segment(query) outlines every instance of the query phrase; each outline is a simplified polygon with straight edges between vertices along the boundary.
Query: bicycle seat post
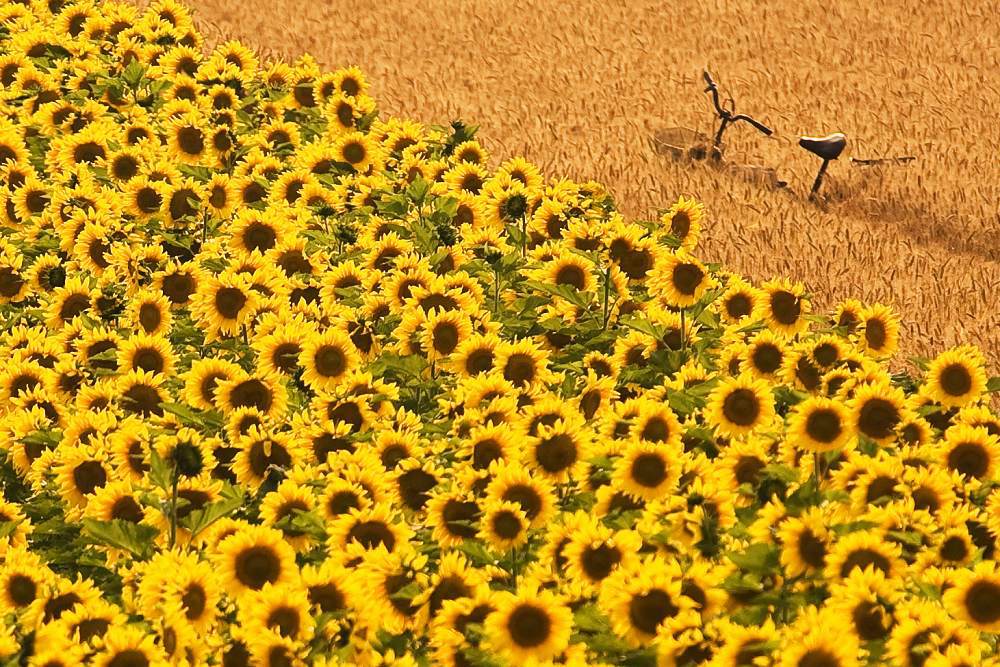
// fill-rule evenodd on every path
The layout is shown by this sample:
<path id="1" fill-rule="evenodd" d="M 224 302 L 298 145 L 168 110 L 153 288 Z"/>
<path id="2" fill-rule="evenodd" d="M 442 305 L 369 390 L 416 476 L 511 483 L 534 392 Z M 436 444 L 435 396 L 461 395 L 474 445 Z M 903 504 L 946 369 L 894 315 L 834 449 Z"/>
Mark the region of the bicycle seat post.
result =
<path id="1" fill-rule="evenodd" d="M 800 137 L 799 145 L 823 160 L 810 192 L 809 199 L 815 198 L 830 162 L 837 159 L 842 153 L 847 143 L 846 136 L 842 133 L 836 133 L 823 137 Z"/>

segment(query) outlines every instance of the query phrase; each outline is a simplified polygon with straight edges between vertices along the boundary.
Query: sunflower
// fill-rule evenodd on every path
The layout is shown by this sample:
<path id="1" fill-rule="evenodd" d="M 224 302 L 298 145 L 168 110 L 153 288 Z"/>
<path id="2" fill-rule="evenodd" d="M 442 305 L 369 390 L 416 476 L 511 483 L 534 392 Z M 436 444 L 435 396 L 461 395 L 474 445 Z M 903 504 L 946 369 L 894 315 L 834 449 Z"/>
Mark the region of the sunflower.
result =
<path id="1" fill-rule="evenodd" d="M 767 384 L 760 380 L 755 380 L 746 373 L 737 377 L 725 379 L 711 392 L 706 410 L 708 420 L 722 434 L 728 436 L 739 436 L 748 434 L 771 423 L 775 416 L 774 400 Z"/>
<path id="2" fill-rule="evenodd" d="M 681 472 L 680 461 L 681 452 L 679 443 L 675 446 L 645 442 L 637 442 L 629 445 L 622 456 L 615 464 L 613 482 L 615 487 L 636 498 L 648 501 L 664 497 L 675 489 Z"/>
<path id="3" fill-rule="evenodd" d="M 793 284 L 786 280 L 772 280 L 763 284 L 762 289 L 764 293 L 762 301 L 761 312 L 769 328 L 773 331 L 788 337 L 792 337 L 806 330 L 809 324 L 806 318 L 810 310 L 810 303 L 805 297 L 805 288 L 799 283 Z"/>
<path id="4" fill-rule="evenodd" d="M 478 539 L 499 553 L 505 553 L 527 542 L 528 538 L 529 521 L 520 503 L 507 501 L 488 501 L 483 508 L 482 515 L 479 521 Z"/>
<path id="5" fill-rule="evenodd" d="M 565 482 L 579 475 L 582 471 L 581 463 L 589 458 L 590 440 L 588 433 L 577 425 L 567 420 L 559 419 L 550 426 L 540 425 L 535 436 L 527 438 L 523 446 L 527 462 L 542 476 L 554 482 Z"/>
<path id="6" fill-rule="evenodd" d="M 125 341 L 118 347 L 118 363 L 120 368 L 143 370 L 156 374 L 171 375 L 175 361 L 175 356 L 169 340 L 164 337 L 145 334 L 139 334 Z"/>
<path id="7" fill-rule="evenodd" d="M 822 572 L 825 566 L 828 552 L 832 537 L 826 525 L 826 518 L 820 508 L 813 508 L 801 516 L 787 518 L 778 527 L 777 536 L 782 546 L 780 560 L 788 576 L 800 576 L 807 573 Z"/>
<path id="8" fill-rule="evenodd" d="M 900 322 L 898 317 L 891 308 L 880 304 L 875 304 L 861 311 L 858 324 L 859 330 L 859 348 L 875 359 L 884 359 L 893 355 L 898 347 Z"/>
<path id="9" fill-rule="evenodd" d="M 10 548 L 4 553 L 5 563 L 0 569 L 0 600 L 5 610 L 16 612 L 27 609 L 47 588 L 56 577 L 36 554 L 22 548 Z"/>
<path id="10" fill-rule="evenodd" d="M 980 632 L 991 633 L 1000 632 L 1000 570 L 995 562 L 986 560 L 977 564 L 973 569 L 959 570 L 953 575 L 952 586 L 944 593 L 944 602 L 947 609 L 955 618 L 962 619 Z"/>
<path id="11" fill-rule="evenodd" d="M 93 664 L 102 667 L 118 667 L 122 665 L 146 665 L 167 664 L 167 657 L 162 647 L 157 644 L 154 636 L 138 625 L 124 625 L 111 627 L 102 639 L 101 648 L 93 660 Z"/>
<path id="12" fill-rule="evenodd" d="M 490 472 L 494 474 L 486 489 L 486 499 L 495 502 L 512 502 L 517 504 L 531 523 L 532 528 L 544 526 L 551 518 L 555 511 L 555 490 L 551 483 L 543 477 L 532 475 L 527 468 L 519 463 L 498 461 L 491 464 Z"/>
<path id="13" fill-rule="evenodd" d="M 445 311 L 434 309 L 423 324 L 421 346 L 426 352 L 429 360 L 433 362 L 443 359 L 447 359 L 457 348 L 472 335 L 472 325 L 469 319 L 465 314 L 454 311 Z"/>
<path id="14" fill-rule="evenodd" d="M 990 435 L 986 428 L 969 426 L 960 424 L 950 428 L 945 432 L 943 441 L 938 445 L 940 460 L 942 465 L 967 479 L 977 479 L 985 481 L 993 478 L 1000 462 L 1000 437 Z"/>
<path id="15" fill-rule="evenodd" d="M 780 337 L 776 336 L 770 330 L 763 330 L 752 338 L 745 349 L 745 360 L 742 368 L 757 378 L 774 381 L 781 371 L 786 359 L 791 351 L 787 347 Z"/>
<path id="16" fill-rule="evenodd" d="M 125 211 L 140 220 L 146 221 L 155 216 L 163 215 L 171 193 L 169 184 L 159 181 L 150 180 L 147 176 L 140 175 L 133 178 L 123 186 L 123 194 L 125 198 Z"/>
<path id="17" fill-rule="evenodd" d="M 786 633 L 780 650 L 781 656 L 780 667 L 857 667 L 861 664 L 858 659 L 859 643 L 844 619 L 825 609 L 819 610 L 813 606 L 803 611 L 795 623 Z"/>
<path id="18" fill-rule="evenodd" d="M 303 382 L 317 390 L 328 390 L 336 388 L 345 376 L 360 363 L 357 349 L 349 337 L 338 329 L 331 328 L 321 333 L 311 335 L 304 341 L 297 361 L 303 370 Z"/>
<path id="19" fill-rule="evenodd" d="M 307 591 L 296 583 L 277 584 L 265 583 L 261 589 L 249 593 L 240 602 L 238 618 L 242 629 L 247 631 L 250 635 L 272 631 L 282 636 L 298 642 L 306 642 L 311 639 L 315 624 L 311 614 Z"/>
<path id="20" fill-rule="evenodd" d="M 432 526 L 434 539 L 443 547 L 458 547 L 466 540 L 476 538 L 477 527 L 481 514 L 479 504 L 474 495 L 463 492 L 452 490 L 453 491 L 433 493 L 427 503 L 428 522 Z"/>
<path id="21" fill-rule="evenodd" d="M 513 663 L 549 660 L 568 648 L 573 622 L 572 612 L 562 599 L 550 591 L 535 591 L 526 588 L 514 593 L 505 593 L 497 597 L 495 610 L 488 615 L 484 623 L 487 642 L 493 649 Z"/>
<path id="22" fill-rule="evenodd" d="M 258 488 L 276 472 L 290 469 L 302 462 L 303 454 L 298 445 L 287 433 L 277 432 L 263 427 L 251 426 L 246 434 L 235 443 L 239 450 L 236 454 L 231 467 L 238 481 L 253 488 Z"/>
<path id="23" fill-rule="evenodd" d="M 74 276 L 66 279 L 65 284 L 53 290 L 49 303 L 47 325 L 55 330 L 71 322 L 75 317 L 89 311 L 91 300 L 99 291 L 90 287 L 88 282 L 82 278 Z"/>
<path id="24" fill-rule="evenodd" d="M 824 452 L 840 449 L 848 443 L 853 435 L 850 412 L 843 404 L 835 400 L 821 397 L 810 397 L 795 406 L 789 418 L 787 430 L 792 443 L 797 447 L 807 451 Z"/>
<path id="25" fill-rule="evenodd" d="M 550 379 L 552 375 L 548 368 L 548 355 L 529 340 L 525 339 L 514 343 L 505 343 L 498 346 L 495 361 L 495 367 L 502 370 L 503 377 L 518 387 L 526 387 L 542 385 Z"/>
<path id="26" fill-rule="evenodd" d="M 679 243 L 686 251 L 693 251 L 699 239 L 701 231 L 701 224 L 704 218 L 704 210 L 703 205 L 692 198 L 686 198 L 682 196 L 660 217 L 660 223 L 668 234 Z"/>
<path id="27" fill-rule="evenodd" d="M 825 575 L 832 580 L 845 579 L 854 570 L 864 570 L 870 568 L 881 572 L 888 578 L 896 577 L 905 565 L 900 558 L 901 551 L 899 546 L 882 538 L 879 534 L 869 531 L 858 531 L 839 538 L 827 554 Z"/>
<path id="28" fill-rule="evenodd" d="M 350 509 L 346 514 L 339 515 L 329 527 L 328 549 L 332 552 L 341 552 L 346 551 L 360 555 L 378 550 L 390 553 L 409 550 L 408 541 L 413 533 L 408 526 L 397 519 L 395 510 L 387 503 L 382 502 L 366 507 Z"/>
<path id="29" fill-rule="evenodd" d="M 725 290 L 716 302 L 719 314 L 724 322 L 732 324 L 754 319 L 759 311 L 763 298 L 762 292 L 743 279 L 734 276 L 728 282 Z"/>
<path id="30" fill-rule="evenodd" d="M 602 583 L 618 569 L 631 567 L 642 545 L 642 540 L 637 532 L 629 530 L 614 530 L 603 525 L 595 517 L 591 516 L 577 526 L 560 552 L 565 561 L 565 575 L 584 594 L 595 594 L 599 592 Z"/>
<path id="31" fill-rule="evenodd" d="M 705 294 L 715 283 L 708 270 L 700 261 L 683 251 L 673 253 L 663 254 L 654 270 L 651 288 L 658 291 L 664 303 L 675 308 L 687 308 L 699 302 Z"/>
<path id="32" fill-rule="evenodd" d="M 634 647 L 647 646 L 653 642 L 658 634 L 676 627 L 696 626 L 700 624 L 700 618 L 694 607 L 696 602 L 682 593 L 683 575 L 680 565 L 675 561 L 668 561 L 664 557 L 653 555 L 633 562 L 630 567 L 618 569 L 603 582 L 598 600 L 599 606 L 610 618 L 615 633 Z"/>
<path id="33" fill-rule="evenodd" d="M 977 401 L 984 391 L 986 386 L 985 358 L 977 348 L 970 346 L 962 346 L 940 354 L 931 362 L 925 374 L 925 381 L 921 388 L 921 394 L 947 407 L 965 407 Z"/>
<path id="34" fill-rule="evenodd" d="M 251 288 L 251 280 L 244 274 L 226 272 L 217 277 L 208 276 L 199 287 L 193 299 L 192 311 L 199 319 L 206 329 L 207 339 L 215 339 L 225 336 L 236 336 L 259 305 L 260 297 L 256 291 Z"/>
<path id="35" fill-rule="evenodd" d="M 501 344 L 500 338 L 494 334 L 472 334 L 457 345 L 453 351 L 449 364 L 453 371 L 465 377 L 469 377 L 487 373 L 495 367 L 496 353 Z"/>
<path id="36" fill-rule="evenodd" d="M 377 170 L 380 164 L 381 158 L 379 154 L 379 147 L 364 133 L 356 131 L 342 133 L 334 145 L 335 161 L 348 165 L 354 172 L 364 174 L 370 169 Z"/>
<path id="37" fill-rule="evenodd" d="M 297 573 L 294 551 L 285 541 L 280 531 L 264 526 L 244 526 L 218 543 L 215 559 L 217 570 L 227 591 L 238 598 L 252 591 L 260 591 L 266 584 L 279 585 L 292 581 Z"/>
<path id="38" fill-rule="evenodd" d="M 880 444 L 887 444 L 895 439 L 897 426 L 905 420 L 908 415 L 905 405 L 905 397 L 901 389 L 891 386 L 887 383 L 862 385 L 855 393 L 850 404 L 853 424 L 858 433 Z"/>

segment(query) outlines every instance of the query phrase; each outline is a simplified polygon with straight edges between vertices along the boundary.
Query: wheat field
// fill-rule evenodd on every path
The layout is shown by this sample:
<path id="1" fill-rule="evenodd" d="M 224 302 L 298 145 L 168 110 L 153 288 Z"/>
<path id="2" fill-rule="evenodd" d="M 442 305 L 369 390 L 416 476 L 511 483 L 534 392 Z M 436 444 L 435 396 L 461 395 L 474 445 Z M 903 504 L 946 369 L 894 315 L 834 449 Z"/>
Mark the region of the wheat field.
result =
<path id="1" fill-rule="evenodd" d="M 625 215 L 649 218 L 683 193 L 704 201 L 711 217 L 701 253 L 757 280 L 781 274 L 806 282 L 820 307 L 849 297 L 892 305 L 903 316 L 903 355 L 929 355 L 960 342 L 977 342 L 995 366 L 1000 359 L 1000 136 L 991 117 L 1000 102 L 1000 32 L 993 2 L 946 0 L 914 8 L 908 3 L 861 0 L 842 2 L 676 2 L 579 0 L 574 3 L 454 1 L 302 3 L 290 0 L 203 0 L 196 5 L 196 22 L 210 43 L 237 38 L 263 54 L 292 60 L 308 51 L 324 68 L 356 64 L 368 75 L 382 111 L 435 124 L 458 118 L 481 126 L 479 137 L 497 159 L 524 154 L 548 175 L 605 182 Z M 751 114 L 777 130 L 771 139 L 740 125 L 726 131 L 728 159 L 776 168 L 787 190 L 773 190 L 703 165 L 677 164 L 655 151 L 650 139 L 663 128 L 682 126 L 712 134 L 712 117 L 700 74 L 706 65 L 738 104 L 737 110 Z M 819 161 L 796 146 L 799 134 L 846 132 L 849 149 L 830 169 L 824 189 L 829 199 L 822 208 L 804 200 Z M 912 155 L 916 162 L 886 169 L 854 167 L 847 158 Z"/>

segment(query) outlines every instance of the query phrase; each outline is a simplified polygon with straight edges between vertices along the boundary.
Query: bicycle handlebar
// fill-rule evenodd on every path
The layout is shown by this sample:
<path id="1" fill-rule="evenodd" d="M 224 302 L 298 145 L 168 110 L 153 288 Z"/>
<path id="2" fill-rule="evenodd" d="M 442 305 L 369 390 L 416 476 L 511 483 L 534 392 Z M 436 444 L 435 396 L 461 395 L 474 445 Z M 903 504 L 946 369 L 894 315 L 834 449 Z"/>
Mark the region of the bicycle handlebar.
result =
<path id="1" fill-rule="evenodd" d="M 749 116 L 744 114 L 733 115 L 729 110 L 722 108 L 719 99 L 719 95 L 718 86 L 710 74 L 707 70 L 703 70 L 703 78 L 707 85 L 705 92 L 710 92 L 712 96 L 712 101 L 717 114 L 724 122 L 728 123 L 740 121 L 745 121 L 767 136 L 771 136 L 774 132 L 769 127 Z"/>

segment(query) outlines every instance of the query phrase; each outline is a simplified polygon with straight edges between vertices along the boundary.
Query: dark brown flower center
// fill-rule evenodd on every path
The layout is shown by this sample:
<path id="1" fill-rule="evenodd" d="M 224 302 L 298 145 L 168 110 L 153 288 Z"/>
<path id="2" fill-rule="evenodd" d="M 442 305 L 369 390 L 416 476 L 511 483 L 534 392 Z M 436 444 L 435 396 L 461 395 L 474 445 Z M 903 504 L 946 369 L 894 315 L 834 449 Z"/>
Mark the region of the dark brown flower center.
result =
<path id="1" fill-rule="evenodd" d="M 800 556 L 805 563 L 811 567 L 818 569 L 823 567 L 825 563 L 826 553 L 826 546 L 824 542 L 815 535 L 812 531 L 807 528 L 802 531 L 798 538 L 797 545 L 797 549 Z"/>
<path id="2" fill-rule="evenodd" d="M 511 612 L 507 622 L 507 629 L 513 643 L 522 648 L 529 649 L 542 645 L 549 639 L 552 629 L 552 621 L 545 610 L 528 603 L 522 603 Z"/>
<path id="3" fill-rule="evenodd" d="M 861 408 L 858 420 L 858 428 L 864 435 L 877 440 L 888 438 L 892 435 L 901 418 L 899 411 L 891 401 L 880 398 L 871 398 L 866 401 Z"/>
<path id="4" fill-rule="evenodd" d="M 388 551 L 392 552 L 394 548 L 396 540 L 392 531 L 384 522 L 374 520 L 372 521 L 361 521 L 356 523 L 351 529 L 348 534 L 348 541 L 356 541 L 362 545 L 365 549 L 370 550 L 378 548 L 380 545 L 384 545 Z"/>
<path id="5" fill-rule="evenodd" d="M 668 593 L 660 589 L 654 588 L 646 593 L 634 596 L 629 604 L 629 617 L 632 625 L 647 635 L 655 635 L 660 624 L 666 619 L 675 615 L 679 612 L 679 608 L 674 605 Z"/>
<path id="6" fill-rule="evenodd" d="M 591 580 L 598 581 L 605 579 L 620 562 L 623 554 L 617 547 L 601 544 L 595 548 L 589 547 L 584 550 L 581 555 L 581 565 L 584 572 Z"/>
<path id="7" fill-rule="evenodd" d="M 691 263 L 680 263 L 673 268 L 672 275 L 672 282 L 676 290 L 685 296 L 689 296 L 693 295 L 701 284 L 705 276 L 704 272 L 698 265 Z"/>
<path id="8" fill-rule="evenodd" d="M 635 482 L 644 487 L 651 488 L 655 488 L 667 480 L 667 466 L 663 457 L 655 453 L 643 453 L 636 457 L 631 466 L 631 477 Z"/>
<path id="9" fill-rule="evenodd" d="M 314 360 L 317 373 L 322 376 L 328 378 L 337 377 L 344 373 L 347 367 L 347 358 L 342 349 L 335 345 L 322 345 L 315 351 Z"/>
<path id="10" fill-rule="evenodd" d="M 724 399 L 722 408 L 723 414 L 728 421 L 742 427 L 754 424 L 762 412 L 757 395 L 749 388 L 737 388 L 728 394 Z"/>
<path id="11" fill-rule="evenodd" d="M 947 460 L 949 468 L 969 477 L 980 478 L 986 474 L 990 467 L 990 456 L 984 446 L 975 442 L 962 442 L 951 448 L 948 454 Z"/>
<path id="12" fill-rule="evenodd" d="M 847 577 L 853 569 L 865 570 L 870 565 L 888 575 L 891 567 L 890 561 L 882 554 L 874 550 L 866 548 L 862 548 L 850 553 L 843 564 L 840 570 L 841 577 Z"/>
<path id="13" fill-rule="evenodd" d="M 215 306 L 218 313 L 223 317 L 227 319 L 237 319 L 241 311 L 248 302 L 248 297 L 241 289 L 234 287 L 222 287 L 217 292 L 215 296 Z"/>
<path id="14" fill-rule="evenodd" d="M 971 391 L 973 384 L 973 379 L 967 368 L 963 364 L 955 363 L 947 366 L 940 372 L 939 379 L 941 387 L 945 393 L 951 396 L 963 396 L 967 394 Z"/>
<path id="15" fill-rule="evenodd" d="M 192 156 L 200 155 L 204 150 L 204 137 L 202 132 L 199 128 L 187 126 L 179 129 L 177 133 L 177 140 L 179 148 L 185 153 Z"/>
<path id="16" fill-rule="evenodd" d="M 972 584 L 965 594 L 964 605 L 970 617 L 977 623 L 985 625 L 991 625 L 1000 621 L 1000 584 L 990 580 L 979 580 Z"/>
<path id="17" fill-rule="evenodd" d="M 28 605 L 35 600 L 37 593 L 37 585 L 33 579 L 23 574 L 15 574 L 8 579 L 7 591 L 10 599 L 15 607 L 23 607 Z"/>
<path id="18" fill-rule="evenodd" d="M 726 312 L 732 319 L 739 319 L 751 314 L 753 304 L 751 298 L 746 294 L 741 292 L 737 292 L 730 297 L 725 303 Z"/>
<path id="19" fill-rule="evenodd" d="M 805 429 L 810 438 L 821 443 L 827 444 L 835 441 L 842 434 L 842 427 L 840 417 L 835 410 L 822 408 L 811 411 L 806 420 Z"/>
<path id="20" fill-rule="evenodd" d="M 772 294 L 770 300 L 771 310 L 774 318 L 778 323 L 788 326 L 795 324 L 798 320 L 801 314 L 801 303 L 799 297 L 790 292 L 783 290 L 778 290 Z"/>
<path id="21" fill-rule="evenodd" d="M 246 586 L 255 590 L 259 590 L 267 583 L 274 583 L 281 576 L 282 566 L 279 556 L 271 547 L 264 545 L 258 545 L 247 548 L 237 555 L 235 563 L 235 570 L 237 579 Z"/>
<path id="22" fill-rule="evenodd" d="M 207 596 L 204 588 L 198 583 L 192 583 L 187 588 L 181 598 L 182 604 L 185 610 L 186 618 L 193 621 L 199 619 L 205 611 L 207 602 Z"/>
<path id="23" fill-rule="evenodd" d="M 556 434 L 539 442 L 535 449 L 535 457 L 540 466 L 547 472 L 554 474 L 560 473 L 576 463 L 578 456 L 578 446 L 570 434 Z"/>

